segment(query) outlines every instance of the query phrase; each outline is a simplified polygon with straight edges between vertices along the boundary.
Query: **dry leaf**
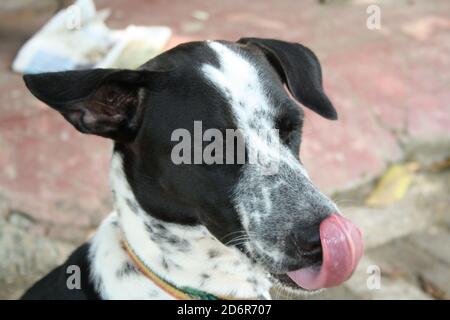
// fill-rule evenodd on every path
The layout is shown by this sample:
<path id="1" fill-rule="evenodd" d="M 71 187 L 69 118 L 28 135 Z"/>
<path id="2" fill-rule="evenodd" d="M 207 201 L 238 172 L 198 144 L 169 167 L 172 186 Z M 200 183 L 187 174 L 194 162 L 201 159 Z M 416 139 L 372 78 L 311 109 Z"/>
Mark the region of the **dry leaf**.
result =
<path id="1" fill-rule="evenodd" d="M 450 169 L 450 156 L 449 158 L 439 161 L 436 162 L 431 165 L 431 170 L 434 171 L 439 171 L 443 170 Z"/>
<path id="2" fill-rule="evenodd" d="M 414 162 L 404 164 L 398 164 L 391 166 L 379 180 L 376 186 L 367 199 L 365 203 L 369 206 L 378 207 L 388 205 L 403 198 L 408 190 L 415 172 L 418 170 L 418 164 Z"/>

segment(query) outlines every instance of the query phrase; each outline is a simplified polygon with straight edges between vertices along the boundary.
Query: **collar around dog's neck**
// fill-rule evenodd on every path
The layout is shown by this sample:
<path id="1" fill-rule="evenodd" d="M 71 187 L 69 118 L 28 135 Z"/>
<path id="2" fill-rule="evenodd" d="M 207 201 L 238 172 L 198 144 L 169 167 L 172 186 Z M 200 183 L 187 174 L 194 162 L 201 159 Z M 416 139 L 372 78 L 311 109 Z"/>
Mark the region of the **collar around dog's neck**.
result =
<path id="1" fill-rule="evenodd" d="M 141 272 L 145 276 L 154 283 L 160 288 L 168 294 L 173 297 L 180 300 L 233 300 L 233 297 L 222 297 L 211 294 L 194 288 L 188 287 L 179 287 L 157 274 L 149 267 L 145 263 L 136 253 L 131 247 L 128 241 L 123 236 L 122 243 L 123 247 L 126 252 L 130 258 L 138 268 Z"/>

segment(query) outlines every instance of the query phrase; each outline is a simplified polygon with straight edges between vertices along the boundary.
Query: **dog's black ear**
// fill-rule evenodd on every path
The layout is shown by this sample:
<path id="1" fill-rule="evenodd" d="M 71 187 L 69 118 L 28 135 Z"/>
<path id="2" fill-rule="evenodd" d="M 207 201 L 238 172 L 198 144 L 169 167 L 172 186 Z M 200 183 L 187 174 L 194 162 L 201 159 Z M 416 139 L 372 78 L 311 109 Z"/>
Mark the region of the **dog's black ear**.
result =
<path id="1" fill-rule="evenodd" d="M 45 73 L 30 75 L 24 75 L 24 81 L 29 90 L 39 99 L 61 113 L 75 128 L 84 133 L 94 134 L 120 141 L 127 142 L 133 140 L 137 132 L 139 122 L 140 106 L 139 91 L 144 88 L 148 83 L 150 76 L 148 71 L 140 71 L 109 69 L 94 69 L 92 70 L 83 70 Z"/>
<path id="2" fill-rule="evenodd" d="M 320 63 L 314 53 L 306 47 L 300 44 L 271 39 L 251 38 L 243 38 L 238 41 L 239 43 L 257 47 L 261 50 L 286 84 L 289 90 L 294 97 L 305 106 L 311 109 L 327 119 L 333 120 L 337 119 L 337 112 L 323 90 L 322 83 L 322 75 Z"/>

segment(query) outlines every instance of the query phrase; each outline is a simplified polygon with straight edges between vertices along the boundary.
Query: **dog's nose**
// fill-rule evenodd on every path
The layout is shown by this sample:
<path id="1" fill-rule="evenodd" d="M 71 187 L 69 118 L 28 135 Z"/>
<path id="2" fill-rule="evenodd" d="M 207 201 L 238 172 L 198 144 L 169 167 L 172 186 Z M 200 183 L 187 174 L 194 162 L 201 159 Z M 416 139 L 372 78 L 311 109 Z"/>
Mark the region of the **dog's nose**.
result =
<path id="1" fill-rule="evenodd" d="M 315 251 L 321 247 L 320 234 L 320 221 L 308 226 L 304 226 L 295 231 L 294 238 L 298 248 L 299 249 L 306 252 L 310 252 Z"/>
<path id="2" fill-rule="evenodd" d="M 303 224 L 299 226 L 295 229 L 291 235 L 292 254 L 300 261 L 304 264 L 309 265 L 313 265 L 320 264 L 322 260 L 322 250 L 320 236 L 320 224 L 321 220 L 307 225 Z"/>

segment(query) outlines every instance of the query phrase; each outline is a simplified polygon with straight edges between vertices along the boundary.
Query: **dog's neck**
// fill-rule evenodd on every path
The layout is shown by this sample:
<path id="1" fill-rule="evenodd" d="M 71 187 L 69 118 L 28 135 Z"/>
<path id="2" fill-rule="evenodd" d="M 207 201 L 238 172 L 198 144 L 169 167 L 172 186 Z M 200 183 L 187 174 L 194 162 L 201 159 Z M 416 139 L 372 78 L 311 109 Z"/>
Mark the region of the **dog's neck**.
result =
<path id="1" fill-rule="evenodd" d="M 114 204 L 117 215 L 117 224 L 129 245 L 139 258 L 156 274 L 179 287 L 189 287 L 222 297 L 227 296 L 239 298 L 270 298 L 269 291 L 271 285 L 264 271 L 236 248 L 226 246 L 219 241 L 203 226 L 188 226 L 164 222 L 153 217 L 142 209 L 136 199 L 124 174 L 122 156 L 118 153 L 114 153 L 111 162 L 110 182 L 114 198 Z"/>

